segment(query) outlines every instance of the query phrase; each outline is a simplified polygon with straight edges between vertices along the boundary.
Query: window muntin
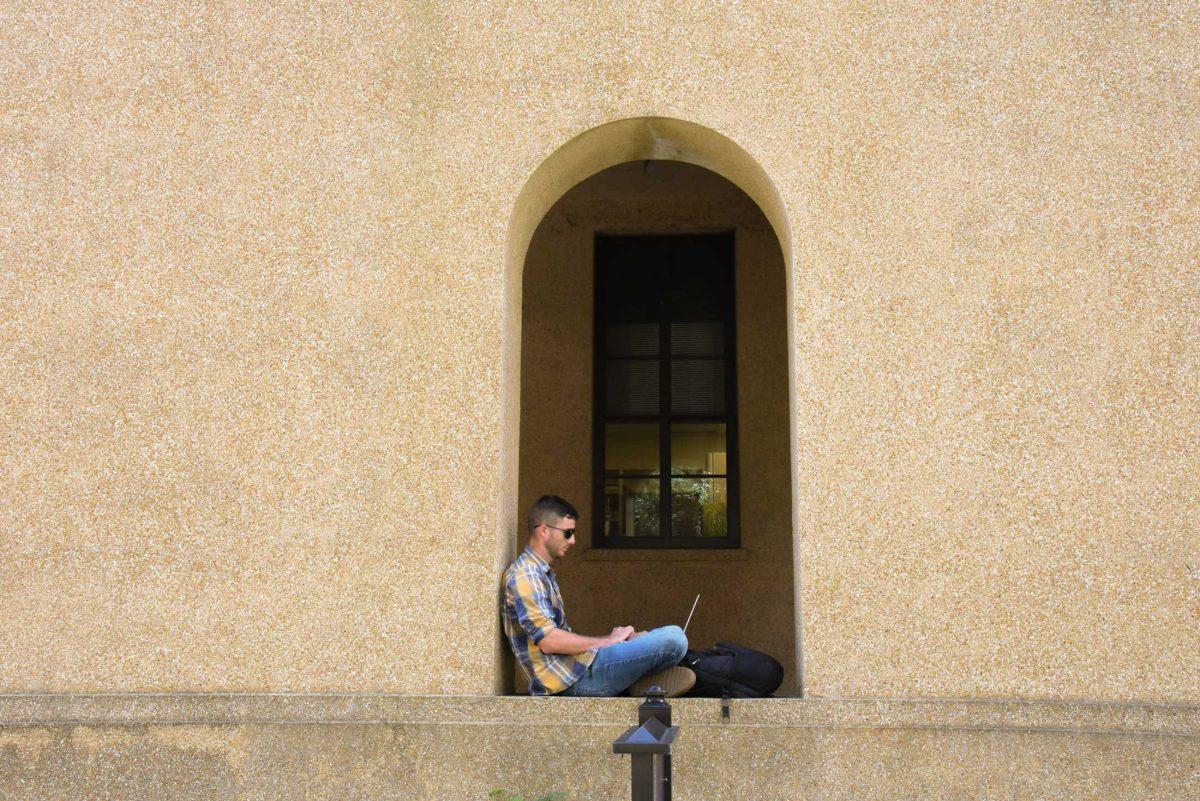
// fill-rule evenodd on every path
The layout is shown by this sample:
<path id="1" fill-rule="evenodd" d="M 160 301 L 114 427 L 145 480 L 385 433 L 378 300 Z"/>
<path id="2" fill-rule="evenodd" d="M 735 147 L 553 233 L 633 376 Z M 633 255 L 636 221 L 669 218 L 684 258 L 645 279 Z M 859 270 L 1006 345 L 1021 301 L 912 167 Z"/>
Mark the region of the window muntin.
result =
<path id="1" fill-rule="evenodd" d="M 718 234 L 645 236 L 598 235 L 596 239 L 596 332 L 595 477 L 596 545 L 611 547 L 738 547 L 737 495 L 735 342 L 733 233 Z"/>

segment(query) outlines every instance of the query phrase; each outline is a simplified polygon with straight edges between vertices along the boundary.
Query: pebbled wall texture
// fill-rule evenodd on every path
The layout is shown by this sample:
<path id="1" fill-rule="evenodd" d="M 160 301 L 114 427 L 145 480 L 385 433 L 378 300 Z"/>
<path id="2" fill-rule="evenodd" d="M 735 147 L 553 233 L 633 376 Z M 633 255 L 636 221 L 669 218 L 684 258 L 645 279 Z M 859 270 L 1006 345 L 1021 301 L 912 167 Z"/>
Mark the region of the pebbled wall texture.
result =
<path id="1" fill-rule="evenodd" d="M 586 160 L 554 162 L 564 144 L 616 120 L 668 118 L 710 133 L 759 170 L 757 184 L 723 172 L 765 208 L 786 256 L 790 387 L 792 518 L 798 661 L 808 698 L 928 697 L 1200 703 L 1200 12 L 1193 3 L 670 3 L 8 4 L 0 17 L 0 661 L 0 692 L 315 691 L 490 695 L 503 687 L 496 612 L 498 576 L 516 541 L 521 264 L 540 213 L 585 173 Z M 732 153 L 662 133 L 648 120 L 626 150 L 628 158 L 671 157 L 713 168 Z M 69 745 L 60 731 L 45 731 L 48 760 Z"/>

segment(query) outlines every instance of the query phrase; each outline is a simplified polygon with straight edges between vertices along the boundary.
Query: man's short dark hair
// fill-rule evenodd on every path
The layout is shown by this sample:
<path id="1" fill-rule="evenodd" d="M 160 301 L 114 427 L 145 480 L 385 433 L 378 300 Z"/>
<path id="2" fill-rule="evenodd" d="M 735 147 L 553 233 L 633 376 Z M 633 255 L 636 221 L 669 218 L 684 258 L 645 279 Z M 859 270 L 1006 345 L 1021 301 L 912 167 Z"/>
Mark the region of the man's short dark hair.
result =
<path id="1" fill-rule="evenodd" d="M 544 524 L 552 525 L 564 518 L 574 520 L 578 520 L 579 514 L 575 507 L 563 498 L 555 495 L 544 495 L 535 502 L 529 512 L 527 520 L 530 533 L 538 526 Z"/>

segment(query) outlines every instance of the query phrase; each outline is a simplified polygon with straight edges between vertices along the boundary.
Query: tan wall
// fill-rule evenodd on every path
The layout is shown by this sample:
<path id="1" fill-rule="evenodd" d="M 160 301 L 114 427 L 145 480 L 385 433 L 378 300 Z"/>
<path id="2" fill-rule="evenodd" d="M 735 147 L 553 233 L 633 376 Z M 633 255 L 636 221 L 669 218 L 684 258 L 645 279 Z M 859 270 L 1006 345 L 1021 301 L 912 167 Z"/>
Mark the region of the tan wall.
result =
<path id="1" fill-rule="evenodd" d="M 0 208 L 0 690 L 274 689 L 486 693 L 496 687 L 496 579 L 516 528 L 519 310 L 520 219 L 509 228 L 523 186 L 563 143 L 608 121 L 653 115 L 688 120 L 736 141 L 770 179 L 784 221 L 792 309 L 795 508 L 806 690 L 821 696 L 921 695 L 1200 700 L 1200 562 L 1197 497 L 1200 374 L 1196 194 L 1200 176 L 1196 9 L 1146 1 L 1121 4 L 697 4 L 420 4 L 217 6 L 22 4 L 3 13 L 0 159 L 6 175 Z"/>
<path id="2" fill-rule="evenodd" d="M 547 214 L 531 241 L 524 269 L 522 332 L 520 507 L 524 511 L 542 494 L 553 492 L 571 500 L 583 513 L 577 545 L 557 568 L 574 629 L 605 634 L 613 625 L 682 625 L 697 591 L 704 595 L 688 635 L 693 646 L 708 647 L 720 638 L 767 650 L 788 667 L 782 694 L 795 690 L 795 628 L 789 459 L 786 296 L 785 271 L 777 237 L 753 201 L 729 181 L 700 167 L 669 161 L 638 161 L 605 170 L 569 191 Z M 592 515 L 592 461 L 594 282 L 594 236 L 596 232 L 680 232 L 703 230 L 735 231 L 738 407 L 738 440 L 741 462 L 742 550 L 735 552 L 606 551 L 589 547 L 599 525 Z"/>

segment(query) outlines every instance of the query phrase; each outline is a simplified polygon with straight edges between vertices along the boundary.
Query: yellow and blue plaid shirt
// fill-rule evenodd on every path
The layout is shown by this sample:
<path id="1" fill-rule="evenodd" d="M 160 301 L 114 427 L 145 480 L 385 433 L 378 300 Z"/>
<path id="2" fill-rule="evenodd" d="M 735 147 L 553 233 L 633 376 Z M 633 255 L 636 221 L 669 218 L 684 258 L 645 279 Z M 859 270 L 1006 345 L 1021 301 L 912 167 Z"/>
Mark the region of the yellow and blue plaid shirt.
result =
<path id="1" fill-rule="evenodd" d="M 572 631 L 566 622 L 561 593 L 554 573 L 546 561 L 527 547 L 508 568 L 504 575 L 503 626 L 511 646 L 530 682 L 530 694 L 535 695 L 554 694 L 567 689 L 583 676 L 595 658 L 595 651 L 575 655 L 544 654 L 537 645 L 554 627 Z"/>

